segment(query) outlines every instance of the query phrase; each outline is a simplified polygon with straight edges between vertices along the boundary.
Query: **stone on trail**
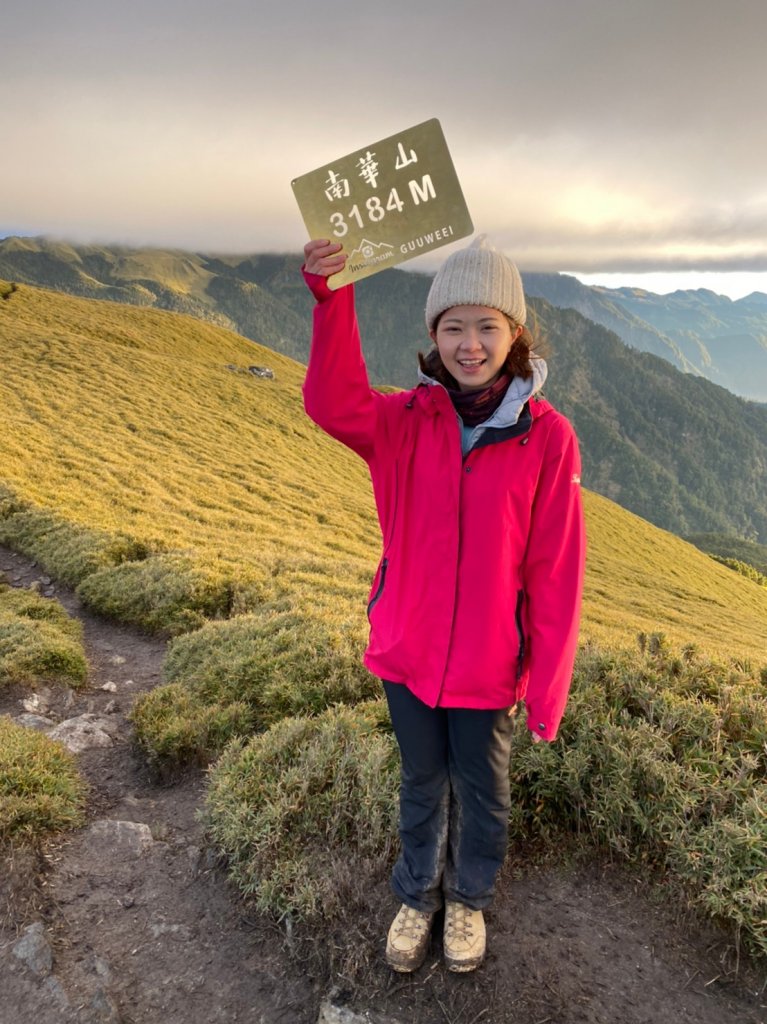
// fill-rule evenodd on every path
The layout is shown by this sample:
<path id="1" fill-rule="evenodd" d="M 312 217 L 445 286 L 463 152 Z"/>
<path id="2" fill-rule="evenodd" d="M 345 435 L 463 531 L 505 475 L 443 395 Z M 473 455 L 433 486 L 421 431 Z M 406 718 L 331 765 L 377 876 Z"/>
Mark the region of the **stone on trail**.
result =
<path id="1" fill-rule="evenodd" d="M 95 860 L 103 857 L 105 866 L 114 861 L 119 860 L 137 859 L 149 851 L 154 844 L 149 826 L 143 823 L 106 819 L 102 819 L 93 823 L 85 832 L 85 838 L 90 852 Z"/>
<path id="2" fill-rule="evenodd" d="M 44 925 L 40 922 L 36 922 L 24 929 L 21 937 L 16 941 L 12 948 L 13 955 L 18 959 L 31 971 L 39 977 L 44 977 L 51 973 L 53 961 L 52 950 L 45 934 Z"/>
<path id="3" fill-rule="evenodd" d="M 329 999 L 324 1001 L 321 1005 L 317 1024 L 400 1024 L 400 1022 L 390 1017 L 379 1014 L 374 1011 L 367 1011 L 363 1014 L 355 1013 L 344 1007 L 337 1006 Z"/>
<path id="4" fill-rule="evenodd" d="M 35 729 L 41 731 L 46 731 L 55 727 L 55 721 L 37 714 L 27 713 L 17 716 L 16 720 L 17 724 L 28 728 Z"/>
<path id="5" fill-rule="evenodd" d="M 86 713 L 71 719 L 62 722 L 48 733 L 50 738 L 60 741 L 73 753 L 78 753 L 91 748 L 105 748 L 113 745 L 113 740 L 111 734 L 115 729 L 114 722 L 90 713 Z"/>

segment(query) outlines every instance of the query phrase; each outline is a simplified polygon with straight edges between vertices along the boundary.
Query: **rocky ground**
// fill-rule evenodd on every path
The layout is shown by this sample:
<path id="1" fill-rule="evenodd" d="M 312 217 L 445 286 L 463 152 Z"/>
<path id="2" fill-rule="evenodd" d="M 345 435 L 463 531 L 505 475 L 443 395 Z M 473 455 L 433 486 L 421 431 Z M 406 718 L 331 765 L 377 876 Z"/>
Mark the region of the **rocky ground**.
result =
<path id="1" fill-rule="evenodd" d="M 90 671 L 88 688 L 78 693 L 58 688 L 0 691 L 0 712 L 52 731 L 80 750 L 79 764 L 91 787 L 88 826 L 51 846 L 41 855 L 6 852 L 0 871 L 0 1024 L 214 1024 L 246 1021 L 250 1024 L 387 1024 L 687 1024 L 767 1024 L 764 967 L 745 962 L 723 935 L 662 904 L 641 881 L 605 864 L 534 868 L 513 857 L 505 870 L 497 901 L 488 915 L 490 944 L 488 960 L 475 975 L 452 976 L 443 969 L 438 936 L 424 967 L 414 977 L 392 975 L 382 962 L 385 929 L 397 907 L 383 882 L 370 891 L 370 917 L 359 928 L 368 963 L 352 977 L 328 976 L 323 947 L 330 935 L 305 935 L 256 914 L 233 893 L 206 842 L 197 814 L 204 790 L 204 775 L 196 772 L 167 787 L 152 781 L 132 747 L 128 712 L 135 696 L 159 683 L 165 643 L 95 617 L 56 582 L 38 584 L 83 621 Z M 41 570 L 28 560 L 0 548 L 0 570 L 13 585 L 30 586 L 41 579 Z"/>

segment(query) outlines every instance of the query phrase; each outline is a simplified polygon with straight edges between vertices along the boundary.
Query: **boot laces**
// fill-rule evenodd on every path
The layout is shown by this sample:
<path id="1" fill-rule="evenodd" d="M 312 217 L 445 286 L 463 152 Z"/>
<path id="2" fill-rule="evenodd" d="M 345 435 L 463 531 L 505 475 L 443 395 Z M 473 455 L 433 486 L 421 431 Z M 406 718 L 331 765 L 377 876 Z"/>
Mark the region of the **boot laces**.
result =
<path id="1" fill-rule="evenodd" d="M 455 903 L 448 908 L 447 915 L 447 926 L 449 939 L 469 939 L 473 938 L 472 921 L 472 913 L 471 908 L 459 903 Z"/>
<path id="2" fill-rule="evenodd" d="M 397 935 L 404 935 L 412 939 L 416 939 L 425 931 L 430 920 L 430 915 L 426 914 L 408 906 L 399 915 L 400 919 L 396 929 Z"/>

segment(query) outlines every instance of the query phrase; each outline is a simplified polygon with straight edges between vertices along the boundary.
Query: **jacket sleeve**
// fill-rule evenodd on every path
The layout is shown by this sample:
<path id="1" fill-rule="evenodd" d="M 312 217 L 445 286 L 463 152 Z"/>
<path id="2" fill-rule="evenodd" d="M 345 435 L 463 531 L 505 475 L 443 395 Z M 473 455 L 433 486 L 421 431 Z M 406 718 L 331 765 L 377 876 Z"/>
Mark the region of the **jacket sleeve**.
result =
<path id="1" fill-rule="evenodd" d="M 527 626 L 530 652 L 528 668 L 529 674 L 525 698 L 528 714 L 528 726 L 532 732 L 549 741 L 555 738 L 565 707 L 571 682 L 577 646 L 585 561 L 586 542 L 580 482 L 581 464 L 577 440 L 571 425 L 561 416 L 550 437 L 534 500 L 525 567 L 525 588 L 527 600 Z"/>
<path id="2" fill-rule="evenodd" d="M 377 424 L 377 403 L 370 387 L 361 349 L 361 342 L 355 311 L 353 286 L 349 285 L 332 292 L 325 277 L 304 272 L 304 277 L 317 302 L 314 310 L 313 332 L 307 373 L 303 387 L 304 407 L 310 418 L 329 434 L 349 447 L 369 462 L 372 456 Z"/>

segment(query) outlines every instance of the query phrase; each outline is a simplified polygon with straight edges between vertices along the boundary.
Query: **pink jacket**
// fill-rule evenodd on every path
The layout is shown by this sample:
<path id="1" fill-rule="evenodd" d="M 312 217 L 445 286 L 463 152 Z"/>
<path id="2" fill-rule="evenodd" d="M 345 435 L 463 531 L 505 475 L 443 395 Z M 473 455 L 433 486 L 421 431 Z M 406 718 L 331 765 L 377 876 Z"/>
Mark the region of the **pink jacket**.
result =
<path id="1" fill-rule="evenodd" d="M 383 552 L 369 595 L 370 640 L 363 660 L 370 671 L 384 679 L 404 684 L 428 706 L 498 709 L 526 700 L 529 728 L 546 740 L 554 739 L 566 704 L 576 650 L 585 553 L 578 444 L 571 423 L 542 398 L 529 401 L 528 428 L 511 438 L 474 449 L 462 459 L 458 418 L 447 392 L 439 383 L 387 395 L 371 390 L 361 350 L 352 285 L 332 292 L 322 276 L 304 275 L 316 299 L 312 347 L 304 389 L 305 410 L 319 426 L 363 457 L 369 465 L 383 541 Z"/>

